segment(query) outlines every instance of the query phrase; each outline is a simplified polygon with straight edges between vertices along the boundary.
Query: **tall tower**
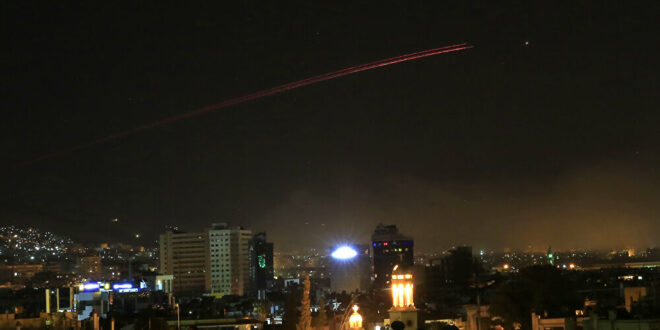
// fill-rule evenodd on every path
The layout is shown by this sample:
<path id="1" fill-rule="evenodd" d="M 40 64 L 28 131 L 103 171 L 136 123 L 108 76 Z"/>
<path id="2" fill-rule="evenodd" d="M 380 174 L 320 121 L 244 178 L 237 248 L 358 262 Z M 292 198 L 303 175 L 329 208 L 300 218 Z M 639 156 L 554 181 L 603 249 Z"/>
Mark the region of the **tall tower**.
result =
<path id="1" fill-rule="evenodd" d="M 241 227 L 230 227 L 225 223 L 214 223 L 207 231 L 208 243 L 207 252 L 209 256 L 210 270 L 207 274 L 207 286 L 213 293 L 226 294 L 243 295 L 249 292 L 250 286 L 250 242 L 252 238 L 252 234 L 250 230 L 246 230 Z"/>
<path id="2" fill-rule="evenodd" d="M 200 293 L 206 291 L 206 275 L 208 267 L 207 250 L 207 236 L 203 233 L 188 233 L 172 230 L 168 230 L 165 234 L 161 234 L 159 239 L 160 247 L 160 273 L 174 276 L 172 283 L 172 289 L 176 294 L 191 293 Z"/>
<path id="3" fill-rule="evenodd" d="M 265 299 L 265 292 L 273 285 L 274 273 L 273 261 L 274 257 L 273 253 L 274 247 L 273 243 L 267 242 L 265 231 L 254 235 L 250 244 L 250 268 L 251 294 L 259 299 Z"/>
<path id="4" fill-rule="evenodd" d="M 374 287 L 378 289 L 386 289 L 390 287 L 391 283 L 391 273 L 394 266 L 398 265 L 401 267 L 412 267 L 414 264 L 414 250 L 413 252 L 414 243 L 413 239 L 400 233 L 396 225 L 384 225 L 380 224 L 376 228 L 372 236 L 372 241 L 374 276 Z"/>
<path id="5" fill-rule="evenodd" d="M 407 329 L 418 329 L 418 310 L 415 308 L 413 296 L 414 292 L 413 275 L 410 267 L 401 267 L 397 265 L 392 269 L 391 282 L 391 290 L 393 302 L 393 306 L 389 311 L 389 321 L 390 323 L 397 321 L 404 323 Z"/>

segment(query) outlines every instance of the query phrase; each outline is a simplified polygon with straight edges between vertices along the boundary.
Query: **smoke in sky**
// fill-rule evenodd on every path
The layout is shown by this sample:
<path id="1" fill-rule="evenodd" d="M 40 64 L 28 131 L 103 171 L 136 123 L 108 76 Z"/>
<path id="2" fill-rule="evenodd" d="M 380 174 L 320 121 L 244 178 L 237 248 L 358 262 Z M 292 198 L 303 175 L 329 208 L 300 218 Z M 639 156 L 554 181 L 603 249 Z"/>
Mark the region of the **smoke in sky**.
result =
<path id="1" fill-rule="evenodd" d="M 330 186 L 313 189 L 303 187 L 291 193 L 285 202 L 268 213 L 255 227 L 263 227 L 278 244 L 278 249 L 286 250 L 310 246 L 324 247 L 341 240 L 366 242 L 377 223 L 397 224 L 401 231 L 415 238 L 418 250 L 432 252 L 463 243 L 477 248 L 494 249 L 506 248 L 543 250 L 550 246 L 557 249 L 584 248 L 598 249 L 655 246 L 658 242 L 660 206 L 653 196 L 658 196 L 657 178 L 650 171 L 615 165 L 602 165 L 570 171 L 544 182 L 527 182 L 522 179 L 473 184 L 468 182 L 432 182 L 413 176 L 362 177 L 355 175 L 334 181 Z"/>

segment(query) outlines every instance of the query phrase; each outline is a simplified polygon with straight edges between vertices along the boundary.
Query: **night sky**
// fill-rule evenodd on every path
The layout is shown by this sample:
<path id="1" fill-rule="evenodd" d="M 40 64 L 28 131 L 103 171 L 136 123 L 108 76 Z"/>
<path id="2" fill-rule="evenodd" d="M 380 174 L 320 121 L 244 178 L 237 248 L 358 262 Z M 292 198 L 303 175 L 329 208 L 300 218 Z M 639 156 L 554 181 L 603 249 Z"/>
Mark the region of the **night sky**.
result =
<path id="1" fill-rule="evenodd" d="M 366 241 L 377 223 L 396 224 L 425 252 L 463 243 L 479 248 L 603 248 L 656 246 L 660 240 L 660 92 L 660 45 L 657 1 L 482 1 L 444 0 L 380 2 L 291 1 L 207 1 L 168 6 L 158 1 L 3 1 L 0 5 L 1 45 L 0 196 L 0 223 L 30 225 L 59 232 L 82 242 L 121 241 L 150 245 L 167 224 L 198 231 L 212 222 L 227 222 L 266 232 L 279 251 L 324 246 L 343 240 Z M 174 123 L 35 163 L 24 162 L 97 138 L 237 96 L 357 64 L 460 42 L 470 42 L 474 49 L 412 61 L 328 81 Z"/>

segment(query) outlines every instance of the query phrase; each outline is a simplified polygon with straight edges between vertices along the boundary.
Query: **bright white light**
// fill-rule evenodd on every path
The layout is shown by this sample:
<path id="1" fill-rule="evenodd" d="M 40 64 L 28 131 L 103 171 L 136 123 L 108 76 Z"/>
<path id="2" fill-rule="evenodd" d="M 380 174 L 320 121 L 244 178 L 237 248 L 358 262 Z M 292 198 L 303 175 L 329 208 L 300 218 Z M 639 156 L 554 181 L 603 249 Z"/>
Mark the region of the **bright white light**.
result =
<path id="1" fill-rule="evenodd" d="M 84 290 L 95 290 L 100 288 L 98 287 L 100 287 L 98 283 L 85 283 L 83 286 Z"/>
<path id="2" fill-rule="evenodd" d="M 338 248 L 333 252 L 332 252 L 331 256 L 336 259 L 340 259 L 344 260 L 353 258 L 357 255 L 357 251 L 354 249 L 348 246 L 342 246 Z"/>
<path id="3" fill-rule="evenodd" d="M 114 290 L 125 289 L 129 289 L 133 288 L 133 285 L 130 283 L 115 283 L 117 284 L 113 284 L 112 286 Z"/>

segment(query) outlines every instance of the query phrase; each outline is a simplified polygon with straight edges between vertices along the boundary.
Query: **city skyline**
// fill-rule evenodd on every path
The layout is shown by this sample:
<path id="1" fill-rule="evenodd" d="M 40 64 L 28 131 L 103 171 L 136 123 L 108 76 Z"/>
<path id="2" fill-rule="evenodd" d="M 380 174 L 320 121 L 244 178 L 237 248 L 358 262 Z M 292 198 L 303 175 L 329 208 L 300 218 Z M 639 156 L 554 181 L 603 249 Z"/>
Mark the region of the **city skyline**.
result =
<path id="1" fill-rule="evenodd" d="M 62 253 L 87 250 L 104 255 L 98 251 L 116 249 L 138 249 L 137 251 L 151 251 L 150 254 L 158 254 L 160 240 L 151 240 L 133 237 L 129 241 L 109 240 L 105 237 L 95 237 L 94 241 L 80 242 L 72 239 L 55 231 L 45 231 L 33 226 L 0 226 L 0 253 L 10 253 L 20 252 L 19 259 L 23 262 L 46 262 L 50 254 L 59 259 Z M 457 247 L 469 247 L 474 249 L 475 254 L 484 255 L 518 253 L 544 255 L 550 248 L 558 253 L 595 253 L 599 255 L 642 257 L 648 252 L 655 253 L 657 246 L 613 246 L 596 249 L 574 247 L 564 248 L 559 248 L 548 245 L 531 245 L 521 248 L 493 248 L 465 243 L 452 245 L 436 245 L 434 249 L 426 250 L 415 249 L 413 254 L 416 259 L 420 257 L 424 258 L 444 255 Z M 365 242 L 358 239 L 337 239 L 321 242 L 316 246 L 298 246 L 292 249 L 284 249 L 278 246 L 273 252 L 277 255 L 312 255 L 325 258 L 331 258 L 337 247 L 348 246 L 369 246 L 379 241 L 373 241 L 373 231 L 371 238 Z M 162 239 L 163 233 L 172 232 L 187 235 L 202 235 L 211 228 L 219 224 L 210 223 L 205 226 L 196 230 L 190 230 L 177 226 L 165 226 L 158 235 Z M 240 225 L 234 228 L 243 228 L 248 231 L 254 231 L 250 228 L 245 228 Z M 256 234 L 265 237 L 265 231 Z M 231 227 L 234 224 L 225 224 Z M 415 238 L 407 236 L 410 240 Z M 270 242 L 271 248 L 274 242 Z"/>
<path id="2" fill-rule="evenodd" d="M 0 329 L 65 329 L 416 330 L 660 330 L 660 100 L 659 1 L 592 0 L 276 1 L 8 1 L 0 1 L 0 119 L 0 312 Z"/>
<path id="3" fill-rule="evenodd" d="M 654 88 L 660 50 L 655 40 L 653 10 L 595 2 L 526 4 L 514 1 L 483 4 L 462 2 L 414 4 L 398 3 L 375 9 L 369 4 L 322 4 L 296 1 L 271 7 L 252 4 L 219 4 L 160 6 L 89 4 L 1 4 L 10 34 L 2 57 L 3 107 L 7 112 L 0 124 L 0 220 L 4 224 L 24 224 L 58 232 L 87 243 L 96 232 L 124 241 L 151 242 L 166 224 L 176 224 L 197 230 L 212 222 L 229 222 L 267 233 L 279 250 L 326 245 L 345 240 L 366 242 L 376 224 L 397 224 L 424 251 L 464 244 L 493 249 L 540 247 L 592 249 L 657 246 L 660 242 L 660 185 L 657 123 L 659 98 Z M 463 42 L 475 47 L 469 50 L 429 57 L 319 83 L 186 120 L 174 122 L 29 165 L 23 161 L 229 99 L 347 67 Z"/>

